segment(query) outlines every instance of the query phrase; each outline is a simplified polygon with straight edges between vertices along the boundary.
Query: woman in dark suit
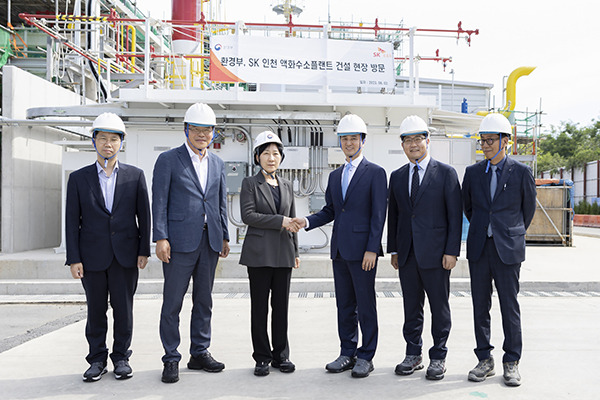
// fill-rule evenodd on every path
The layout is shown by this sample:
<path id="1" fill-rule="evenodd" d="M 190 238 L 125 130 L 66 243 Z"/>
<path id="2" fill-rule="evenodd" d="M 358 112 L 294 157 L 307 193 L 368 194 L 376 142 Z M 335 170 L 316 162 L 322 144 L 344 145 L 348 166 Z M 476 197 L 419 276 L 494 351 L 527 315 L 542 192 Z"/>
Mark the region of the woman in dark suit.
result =
<path id="1" fill-rule="evenodd" d="M 254 374 L 258 376 L 269 375 L 269 364 L 283 372 L 294 372 L 295 366 L 289 359 L 289 345 L 287 337 L 289 292 L 292 268 L 298 268 L 299 264 L 297 234 L 289 231 L 293 230 L 292 218 L 296 215 L 293 189 L 291 183 L 275 174 L 284 156 L 282 143 L 278 136 L 270 131 L 264 131 L 256 137 L 254 147 L 254 162 L 262 169 L 254 176 L 243 179 L 240 197 L 241 217 L 248 228 L 242 249 L 240 264 L 247 266 L 250 286 L 251 308 L 251 331 L 253 347 L 253 357 L 256 362 Z M 271 295 L 272 321 L 271 328 L 272 346 L 269 340 L 267 325 L 269 306 L 269 295 Z"/>

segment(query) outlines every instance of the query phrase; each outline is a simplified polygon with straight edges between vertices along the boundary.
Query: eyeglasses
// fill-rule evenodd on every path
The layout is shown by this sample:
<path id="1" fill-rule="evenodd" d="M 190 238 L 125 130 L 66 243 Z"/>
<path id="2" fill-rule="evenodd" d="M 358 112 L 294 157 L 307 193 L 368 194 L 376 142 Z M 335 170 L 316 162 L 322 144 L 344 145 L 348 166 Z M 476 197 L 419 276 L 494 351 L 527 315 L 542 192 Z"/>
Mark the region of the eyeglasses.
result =
<path id="1" fill-rule="evenodd" d="M 206 136 L 212 136 L 213 132 L 213 128 L 211 127 L 190 126 L 189 125 L 188 131 L 189 129 L 189 133 Z"/>
<path id="2" fill-rule="evenodd" d="M 486 139 L 482 138 L 477 140 L 477 142 L 481 145 L 483 145 L 485 143 L 489 146 L 493 145 L 494 142 L 501 139 L 499 138 L 501 137 L 496 137 L 494 138 L 488 138 Z"/>
<path id="3" fill-rule="evenodd" d="M 412 136 L 414 137 L 410 137 L 404 138 L 402 139 L 402 143 L 405 143 L 409 145 L 413 144 L 417 144 L 426 139 L 425 138 L 424 136 Z"/>
<path id="4" fill-rule="evenodd" d="M 99 136 L 95 138 L 95 141 L 100 144 L 104 144 L 108 143 L 112 144 L 116 144 L 120 143 L 121 140 L 120 137 L 116 136 L 106 137 L 108 136 Z"/>

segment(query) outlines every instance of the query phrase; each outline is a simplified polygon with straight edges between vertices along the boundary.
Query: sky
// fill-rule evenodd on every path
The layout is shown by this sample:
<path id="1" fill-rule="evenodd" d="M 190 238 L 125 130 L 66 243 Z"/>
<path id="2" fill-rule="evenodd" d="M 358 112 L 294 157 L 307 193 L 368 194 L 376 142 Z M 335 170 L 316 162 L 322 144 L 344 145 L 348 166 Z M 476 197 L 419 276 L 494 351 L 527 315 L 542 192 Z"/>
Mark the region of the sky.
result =
<path id="1" fill-rule="evenodd" d="M 597 46 L 600 35 L 600 26 L 597 22 L 600 11 L 600 2 L 589 0 L 573 0 L 569 1 L 507 0 L 500 1 L 474 0 L 451 1 L 445 0 L 425 1 L 375 0 L 370 2 L 355 0 L 299 0 L 294 2 L 305 9 L 299 16 L 294 18 L 294 23 L 315 24 L 326 22 L 329 12 L 332 21 L 350 21 L 373 25 L 377 17 L 380 23 L 395 24 L 403 22 L 405 27 L 437 29 L 456 29 L 460 20 L 464 30 L 479 29 L 479 35 L 473 35 L 471 47 L 463 40 L 447 37 L 416 37 L 415 52 L 424 57 L 433 55 L 438 48 L 442 57 L 451 56 L 453 60 L 444 71 L 440 62 L 420 62 L 419 73 L 421 77 L 452 80 L 450 71 L 454 70 L 454 80 L 494 84 L 491 103 L 502 108 L 503 79 L 519 66 L 537 66 L 531 74 L 518 79 L 516 97 L 516 110 L 543 110 L 543 131 L 549 132 L 563 122 L 573 122 L 585 127 L 600 118 L 600 97 L 596 92 L 600 87 L 600 57 Z M 266 22 L 284 23 L 283 17 L 271 11 L 274 4 L 284 3 L 270 0 L 211 0 L 222 4 L 225 21 Z M 169 0 L 137 0 L 138 7 L 157 19 L 170 19 L 171 7 Z"/>

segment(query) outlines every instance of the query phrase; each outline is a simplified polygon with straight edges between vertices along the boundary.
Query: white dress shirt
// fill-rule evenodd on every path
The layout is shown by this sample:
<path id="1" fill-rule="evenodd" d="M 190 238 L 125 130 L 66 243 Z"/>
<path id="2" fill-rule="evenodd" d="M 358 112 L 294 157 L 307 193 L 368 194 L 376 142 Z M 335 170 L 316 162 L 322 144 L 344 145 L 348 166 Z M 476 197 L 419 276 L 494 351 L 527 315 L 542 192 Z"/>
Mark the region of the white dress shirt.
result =
<path id="1" fill-rule="evenodd" d="M 201 159 L 199 155 L 194 152 L 189 145 L 188 140 L 185 143 L 193 165 L 203 191 L 205 192 L 207 183 L 208 173 L 208 162 L 209 152 L 204 153 L 207 154 Z"/>

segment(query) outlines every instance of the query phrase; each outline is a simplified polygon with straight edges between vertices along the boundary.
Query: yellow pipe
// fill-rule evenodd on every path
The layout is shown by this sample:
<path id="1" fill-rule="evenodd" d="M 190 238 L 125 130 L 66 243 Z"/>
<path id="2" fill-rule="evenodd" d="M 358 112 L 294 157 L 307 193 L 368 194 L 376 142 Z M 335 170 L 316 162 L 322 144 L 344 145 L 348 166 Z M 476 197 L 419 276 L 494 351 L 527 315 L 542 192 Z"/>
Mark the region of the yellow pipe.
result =
<path id="1" fill-rule="evenodd" d="M 136 52 L 136 29 L 134 26 L 130 25 L 129 24 L 128 28 L 131 33 L 131 52 L 135 54 Z M 131 56 L 131 73 L 135 72 L 135 56 Z"/>
<path id="2" fill-rule="evenodd" d="M 536 67 L 519 67 L 512 71 L 508 78 L 506 85 L 506 103 L 503 109 L 504 116 L 508 118 L 512 113 L 515 108 L 516 102 L 516 85 L 517 81 L 520 77 L 529 75 Z M 476 114 L 478 115 L 484 116 L 490 113 L 487 111 L 480 111 Z"/>

